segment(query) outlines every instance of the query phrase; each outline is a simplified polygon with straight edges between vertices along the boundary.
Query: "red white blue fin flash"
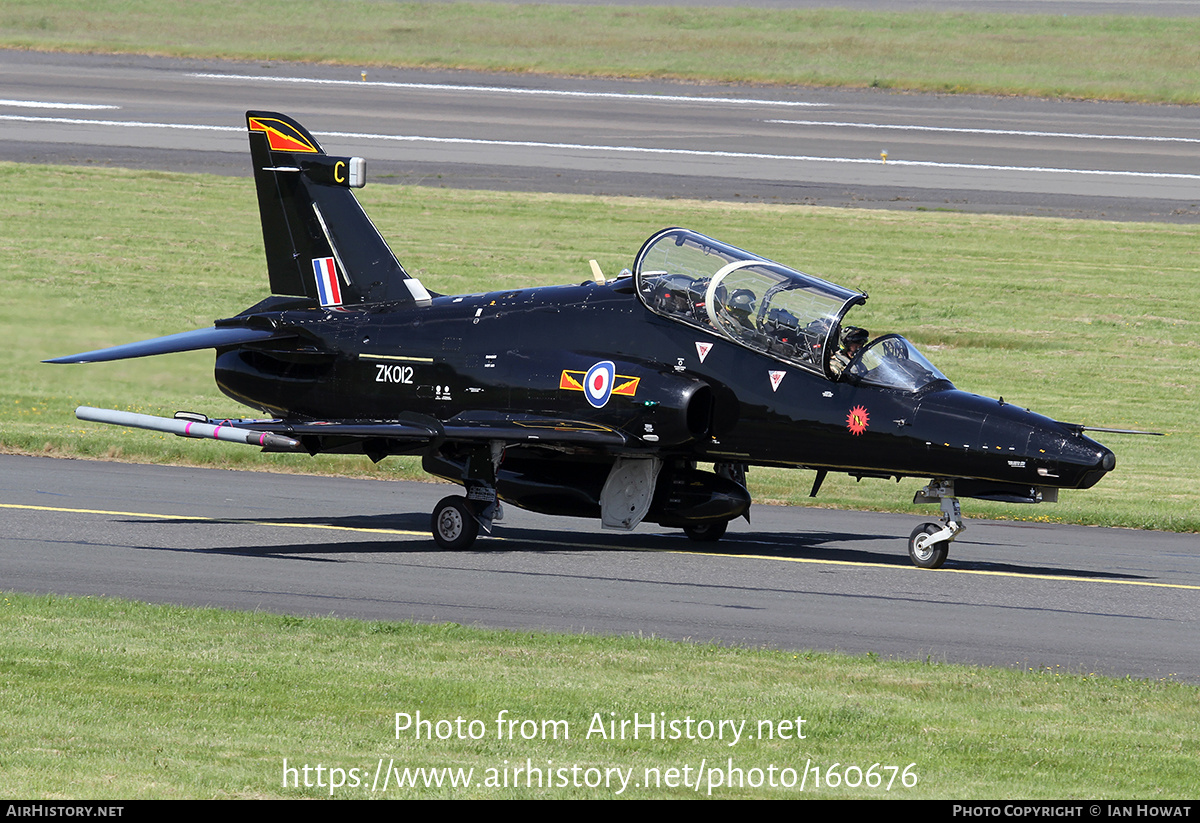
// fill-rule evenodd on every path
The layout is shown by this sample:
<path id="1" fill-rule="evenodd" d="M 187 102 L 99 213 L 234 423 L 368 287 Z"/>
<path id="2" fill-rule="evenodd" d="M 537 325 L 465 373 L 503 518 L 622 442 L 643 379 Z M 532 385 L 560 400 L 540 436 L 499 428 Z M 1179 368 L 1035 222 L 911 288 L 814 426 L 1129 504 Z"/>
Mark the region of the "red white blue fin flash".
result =
<path id="1" fill-rule="evenodd" d="M 342 300 L 336 266 L 333 257 L 316 258 L 312 261 L 320 305 L 324 307 L 341 306 Z"/>

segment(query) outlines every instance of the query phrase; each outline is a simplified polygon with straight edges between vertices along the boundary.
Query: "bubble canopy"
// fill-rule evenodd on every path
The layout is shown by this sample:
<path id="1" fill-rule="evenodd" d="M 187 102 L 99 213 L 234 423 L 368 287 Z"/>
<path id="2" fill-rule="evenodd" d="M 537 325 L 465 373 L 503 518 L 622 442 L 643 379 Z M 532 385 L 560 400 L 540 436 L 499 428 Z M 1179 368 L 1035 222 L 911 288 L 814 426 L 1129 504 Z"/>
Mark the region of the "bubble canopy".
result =
<path id="1" fill-rule="evenodd" d="M 949 386 L 949 382 L 912 344 L 897 335 L 883 336 L 861 351 L 840 374 L 831 367 L 831 359 L 837 351 L 843 318 L 852 307 L 865 303 L 868 295 L 799 271 L 684 228 L 668 228 L 651 237 L 638 252 L 633 268 L 639 298 L 651 311 L 832 380 L 871 384 L 914 393 L 934 383 Z"/>
<path id="2" fill-rule="evenodd" d="M 837 346 L 842 318 L 851 307 L 864 303 L 868 295 L 823 280 L 686 229 L 669 228 L 650 238 L 639 251 L 633 267 L 639 298 L 651 311 L 777 358 L 789 364 L 834 379 L 828 363 Z"/>

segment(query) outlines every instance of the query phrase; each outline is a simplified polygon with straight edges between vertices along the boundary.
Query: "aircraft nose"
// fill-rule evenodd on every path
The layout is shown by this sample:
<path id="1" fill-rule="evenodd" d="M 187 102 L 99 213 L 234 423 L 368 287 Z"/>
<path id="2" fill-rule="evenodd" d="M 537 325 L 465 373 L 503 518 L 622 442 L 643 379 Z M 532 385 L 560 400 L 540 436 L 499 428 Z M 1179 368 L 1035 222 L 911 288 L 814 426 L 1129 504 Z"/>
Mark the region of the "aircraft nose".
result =
<path id="1" fill-rule="evenodd" d="M 1000 401 L 952 390 L 933 395 L 923 401 L 916 415 L 916 422 L 929 442 L 942 442 L 949 447 L 956 447 L 962 467 L 946 473 L 960 473 L 964 476 L 982 476 L 986 472 L 993 472 L 988 479 L 1025 483 L 1058 488 L 1090 488 L 1115 467 L 1116 459 L 1112 451 L 1083 434 L 1081 427 L 1065 424 L 1023 408 Z M 979 460 L 983 453 L 992 458 L 986 466 Z"/>
<path id="2" fill-rule="evenodd" d="M 1115 455 L 1111 450 L 1102 447 L 1101 462 L 1101 466 L 1104 472 L 1109 472 L 1113 470 L 1116 464 Z"/>
<path id="3" fill-rule="evenodd" d="M 1056 485 L 1081 489 L 1090 488 L 1115 467 L 1116 461 L 1115 455 L 1110 449 L 1080 433 L 1067 430 L 1060 424 L 1055 424 L 1045 429 L 1041 438 L 1043 442 L 1039 451 L 1043 455 L 1050 457 L 1054 465 L 1041 471 L 1049 479 L 1057 480 Z"/>
<path id="4" fill-rule="evenodd" d="M 1106 474 L 1115 468 L 1116 460 L 1114 452 L 1100 444 L 1083 436 L 1079 437 L 1095 448 L 1096 452 L 1096 459 L 1091 469 L 1084 473 L 1080 481 L 1079 488 L 1089 488 L 1094 485 Z"/>

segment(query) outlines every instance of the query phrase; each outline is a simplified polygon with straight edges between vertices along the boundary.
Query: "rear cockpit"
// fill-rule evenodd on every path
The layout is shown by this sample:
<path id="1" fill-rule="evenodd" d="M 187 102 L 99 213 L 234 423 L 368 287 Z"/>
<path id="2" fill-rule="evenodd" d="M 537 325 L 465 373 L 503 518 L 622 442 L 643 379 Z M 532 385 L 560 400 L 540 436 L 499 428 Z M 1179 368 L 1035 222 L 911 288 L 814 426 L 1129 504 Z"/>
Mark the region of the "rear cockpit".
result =
<path id="1" fill-rule="evenodd" d="M 797 367 L 834 379 L 838 376 L 830 368 L 830 359 L 837 349 L 842 318 L 851 307 L 864 303 L 867 295 L 817 278 L 685 229 L 671 227 L 650 238 L 639 251 L 633 269 L 640 299 L 651 311 L 724 338 Z"/>

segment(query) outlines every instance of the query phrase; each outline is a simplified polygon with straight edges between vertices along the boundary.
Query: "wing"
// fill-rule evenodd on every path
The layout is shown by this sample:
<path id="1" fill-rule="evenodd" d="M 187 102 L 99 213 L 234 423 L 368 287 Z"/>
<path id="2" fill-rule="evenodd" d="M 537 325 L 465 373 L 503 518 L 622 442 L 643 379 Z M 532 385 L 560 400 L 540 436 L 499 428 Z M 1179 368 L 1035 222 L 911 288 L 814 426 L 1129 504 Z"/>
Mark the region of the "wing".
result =
<path id="1" fill-rule="evenodd" d="M 186 437 L 221 440 L 258 446 L 270 452 L 361 453 L 376 461 L 392 454 L 418 454 L 446 442 L 480 442 L 499 441 L 506 444 L 531 443 L 603 450 L 627 445 L 627 437 L 612 429 L 587 422 L 530 415 L 480 411 L 465 413 L 443 422 L 423 415 L 405 415 L 390 421 L 353 420 L 215 419 L 197 413 L 179 412 L 172 418 L 82 406 L 76 409 L 76 416 L 82 420 L 171 433 Z"/>

